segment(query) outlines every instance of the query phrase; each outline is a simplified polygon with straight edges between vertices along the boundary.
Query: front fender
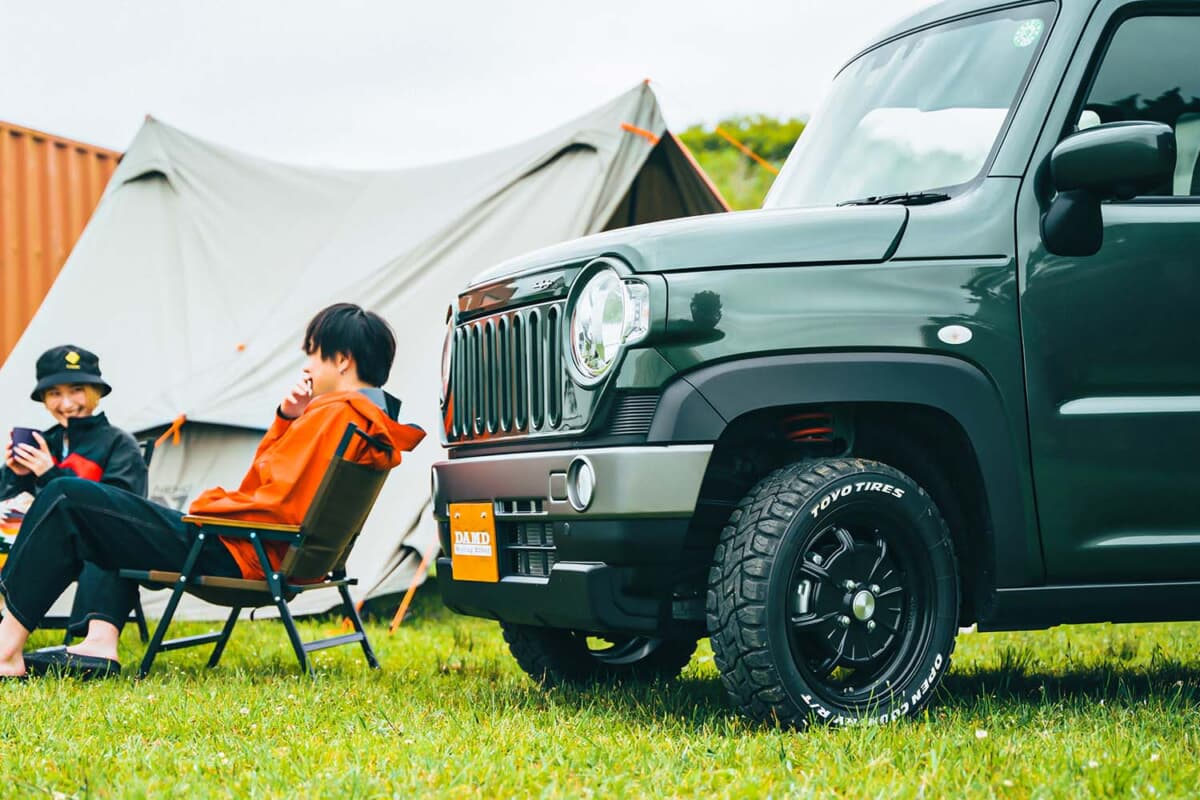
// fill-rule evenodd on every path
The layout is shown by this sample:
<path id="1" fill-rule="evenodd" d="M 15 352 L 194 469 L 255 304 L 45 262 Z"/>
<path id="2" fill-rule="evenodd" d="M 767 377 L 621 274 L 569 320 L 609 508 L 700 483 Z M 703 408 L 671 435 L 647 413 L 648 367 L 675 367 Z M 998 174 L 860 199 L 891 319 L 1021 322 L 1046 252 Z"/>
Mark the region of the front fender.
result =
<path id="1" fill-rule="evenodd" d="M 1026 432 L 1013 429 L 998 391 L 984 372 L 965 361 L 940 355 L 907 353 L 778 354 L 730 361 L 694 370 L 670 383 L 661 397 L 648 436 L 648 443 L 717 442 L 728 423 L 749 412 L 780 406 L 851 403 L 899 403 L 931 407 L 952 417 L 964 431 L 976 455 L 992 522 L 995 586 L 1025 586 L 1042 580 L 1043 568 L 1027 458 L 1021 459 Z"/>

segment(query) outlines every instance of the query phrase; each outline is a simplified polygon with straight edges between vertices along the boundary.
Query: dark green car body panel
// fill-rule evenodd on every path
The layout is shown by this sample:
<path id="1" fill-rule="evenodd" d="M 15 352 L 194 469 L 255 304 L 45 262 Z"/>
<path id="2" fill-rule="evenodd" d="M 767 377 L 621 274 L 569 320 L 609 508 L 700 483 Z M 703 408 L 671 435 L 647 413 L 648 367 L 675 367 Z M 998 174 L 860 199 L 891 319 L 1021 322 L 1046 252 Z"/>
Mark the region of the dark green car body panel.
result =
<path id="1" fill-rule="evenodd" d="M 1069 129 L 1080 91 L 1113 20 L 1137 5 L 1124 0 L 1062 0 L 1034 68 L 983 171 L 971 185 L 947 201 L 929 205 L 775 210 L 717 215 L 625 229 L 577 240 L 500 265 L 479 280 L 472 292 L 561 270 L 564 297 L 573 272 L 595 257 L 611 256 L 650 280 L 665 297 L 654 336 L 628 353 L 597 393 L 620 389 L 703 394 L 691 378 L 763 359 L 892 360 L 928 356 L 928 367 L 951 361 L 973 373 L 990 394 L 1004 442 L 988 449 L 1011 490 L 1000 493 L 1014 524 L 996 528 L 994 590 L 1196 580 L 1200 575 L 1200 471 L 1194 454 L 1200 439 L 1200 197 L 1187 202 L 1115 202 L 1104 205 L 1105 240 L 1097 255 L 1060 257 L 1047 252 L 1038 226 L 1052 194 L 1045 173 L 1050 151 Z M 999 5 L 954 1 L 921 12 L 887 37 Z M 939 334 L 949 325 L 969 329 L 970 341 L 949 343 Z M 1200 2 L 1165 4 L 1200 15 Z M 890 386 L 880 383 L 876 400 L 887 402 Z M 731 422 L 714 409 L 716 424 Z"/>

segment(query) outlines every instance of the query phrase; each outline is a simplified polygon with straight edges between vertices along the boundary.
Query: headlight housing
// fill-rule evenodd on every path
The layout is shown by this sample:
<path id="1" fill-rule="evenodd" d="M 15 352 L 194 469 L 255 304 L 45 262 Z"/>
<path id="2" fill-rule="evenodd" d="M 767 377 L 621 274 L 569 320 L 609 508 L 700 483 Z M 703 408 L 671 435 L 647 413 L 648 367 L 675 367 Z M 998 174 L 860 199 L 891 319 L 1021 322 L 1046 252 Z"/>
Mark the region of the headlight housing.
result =
<path id="1" fill-rule="evenodd" d="M 598 260 L 585 274 L 582 283 L 574 294 L 568 328 L 573 365 L 585 386 L 599 382 L 616 362 L 623 347 L 643 340 L 649 332 L 650 324 L 649 287 L 639 280 L 622 278 L 606 261 Z"/>

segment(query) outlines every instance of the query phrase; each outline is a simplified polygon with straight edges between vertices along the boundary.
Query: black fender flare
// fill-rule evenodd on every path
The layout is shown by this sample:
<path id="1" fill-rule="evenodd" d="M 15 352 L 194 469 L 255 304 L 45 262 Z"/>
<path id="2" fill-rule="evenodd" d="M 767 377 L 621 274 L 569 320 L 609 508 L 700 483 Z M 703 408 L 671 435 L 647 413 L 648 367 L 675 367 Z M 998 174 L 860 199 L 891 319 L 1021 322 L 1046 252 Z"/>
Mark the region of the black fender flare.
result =
<path id="1" fill-rule="evenodd" d="M 963 430 L 974 451 L 982 478 L 992 525 L 992 542 L 985 546 L 993 556 L 991 586 L 1020 586 L 1041 578 L 1042 566 L 1035 521 L 1011 426 L 1000 395 L 987 374 L 968 362 L 947 356 L 916 353 L 819 353 L 761 356 L 722 362 L 686 373 L 668 385 L 660 399 L 648 436 L 648 443 L 717 442 L 728 423 L 749 412 L 778 406 L 868 402 L 901 403 L 935 408 L 952 417 Z"/>

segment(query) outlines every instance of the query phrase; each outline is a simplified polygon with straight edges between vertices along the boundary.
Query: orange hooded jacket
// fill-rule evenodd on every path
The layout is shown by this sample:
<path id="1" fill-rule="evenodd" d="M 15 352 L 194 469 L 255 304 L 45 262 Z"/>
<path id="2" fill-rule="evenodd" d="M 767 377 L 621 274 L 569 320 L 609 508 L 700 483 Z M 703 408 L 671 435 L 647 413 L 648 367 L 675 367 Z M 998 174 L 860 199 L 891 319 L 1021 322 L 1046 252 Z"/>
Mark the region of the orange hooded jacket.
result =
<path id="1" fill-rule="evenodd" d="M 297 419 L 286 419 L 277 415 L 258 448 L 251 466 L 237 490 L 230 491 L 219 486 L 205 491 L 190 505 L 190 514 L 228 517 L 240 520 L 297 525 L 301 523 L 348 425 L 352 422 L 366 433 L 389 444 L 393 449 L 390 454 L 371 448 L 358 436 L 352 440 L 344 456 L 350 460 L 380 468 L 392 468 L 401 462 L 401 451 L 411 451 L 426 435 L 420 428 L 394 421 L 368 397 L 355 391 L 325 393 L 313 399 Z M 222 537 L 222 542 L 232 555 L 246 579 L 264 579 L 265 574 L 251 541 Z M 273 568 L 278 569 L 288 547 L 288 543 L 264 541 Z"/>

